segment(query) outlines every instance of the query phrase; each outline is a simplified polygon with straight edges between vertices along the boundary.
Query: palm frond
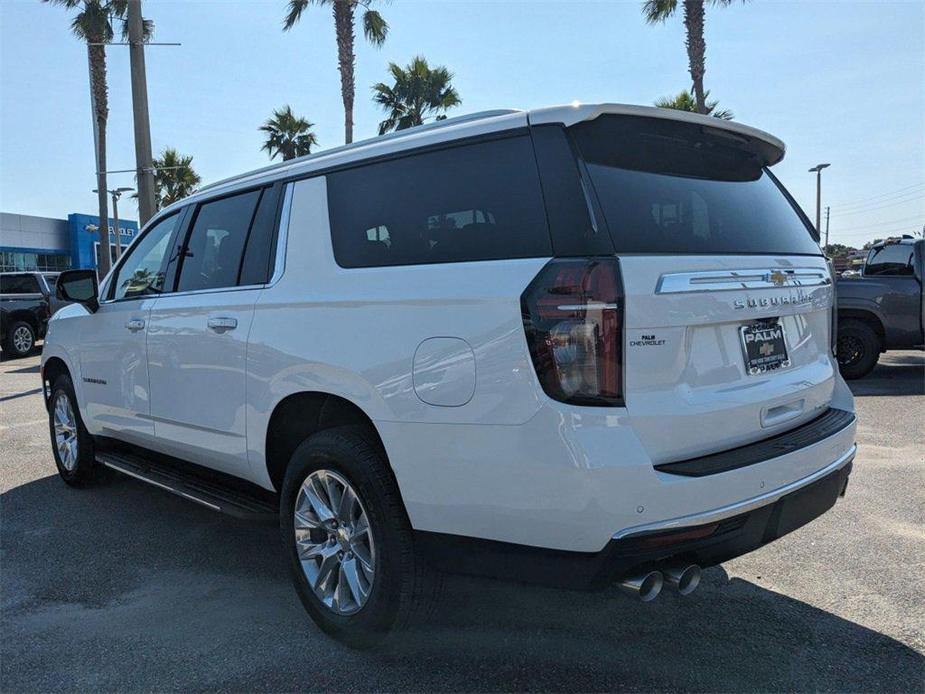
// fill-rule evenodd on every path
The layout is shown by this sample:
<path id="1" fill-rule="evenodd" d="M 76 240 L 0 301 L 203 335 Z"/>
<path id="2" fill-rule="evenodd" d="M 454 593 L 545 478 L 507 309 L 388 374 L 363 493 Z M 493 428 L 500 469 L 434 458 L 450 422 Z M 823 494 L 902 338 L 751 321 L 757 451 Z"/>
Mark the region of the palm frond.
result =
<path id="1" fill-rule="evenodd" d="M 378 11 L 367 9 L 363 15 L 363 28 L 365 37 L 369 42 L 378 47 L 382 46 L 386 39 L 389 29 L 389 25 L 380 14 Z"/>
<path id="2" fill-rule="evenodd" d="M 303 12 L 311 2 L 311 0 L 289 0 L 287 7 L 288 9 L 283 21 L 283 27 L 284 31 L 290 30 L 300 19 Z"/>
<path id="3" fill-rule="evenodd" d="M 389 72 L 393 80 L 393 84 L 377 83 L 372 86 L 373 100 L 387 112 L 387 116 L 379 125 L 379 133 L 383 134 L 390 131 L 403 129 L 424 123 L 427 119 L 444 117 L 447 110 L 460 104 L 461 100 L 459 94 L 452 85 L 453 73 L 443 66 L 430 67 L 424 56 L 415 56 L 408 65 L 403 67 L 393 63 L 389 63 Z"/>
<path id="4" fill-rule="evenodd" d="M 643 3 L 642 11 L 647 23 L 651 24 L 665 21 L 677 10 L 677 0 L 645 0 Z"/>

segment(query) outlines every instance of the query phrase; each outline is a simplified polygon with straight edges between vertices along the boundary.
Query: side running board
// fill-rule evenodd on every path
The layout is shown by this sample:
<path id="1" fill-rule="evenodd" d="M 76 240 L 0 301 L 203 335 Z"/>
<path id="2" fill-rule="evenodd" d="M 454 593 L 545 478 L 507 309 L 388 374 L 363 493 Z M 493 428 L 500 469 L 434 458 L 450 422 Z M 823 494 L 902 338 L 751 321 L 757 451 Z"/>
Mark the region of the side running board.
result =
<path id="1" fill-rule="evenodd" d="M 98 452 L 95 457 L 97 462 L 109 468 L 177 495 L 211 509 L 240 519 L 253 520 L 276 520 L 278 513 L 277 507 L 266 500 L 212 480 L 137 456 L 119 452 Z"/>

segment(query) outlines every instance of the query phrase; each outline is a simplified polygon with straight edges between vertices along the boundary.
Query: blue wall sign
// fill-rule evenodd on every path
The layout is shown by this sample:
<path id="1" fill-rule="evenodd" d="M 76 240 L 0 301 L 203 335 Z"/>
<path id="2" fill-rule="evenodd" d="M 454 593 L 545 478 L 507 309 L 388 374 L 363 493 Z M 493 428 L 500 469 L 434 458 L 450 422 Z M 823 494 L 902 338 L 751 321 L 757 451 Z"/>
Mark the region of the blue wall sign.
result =
<path id="1" fill-rule="evenodd" d="M 68 230 L 70 241 L 73 268 L 96 268 L 95 244 L 100 240 L 98 216 L 76 213 L 68 214 Z M 135 221 L 119 219 L 120 241 L 123 252 L 138 234 L 138 225 Z M 109 234 L 111 246 L 115 247 L 115 240 L 114 219 L 109 219 Z"/>

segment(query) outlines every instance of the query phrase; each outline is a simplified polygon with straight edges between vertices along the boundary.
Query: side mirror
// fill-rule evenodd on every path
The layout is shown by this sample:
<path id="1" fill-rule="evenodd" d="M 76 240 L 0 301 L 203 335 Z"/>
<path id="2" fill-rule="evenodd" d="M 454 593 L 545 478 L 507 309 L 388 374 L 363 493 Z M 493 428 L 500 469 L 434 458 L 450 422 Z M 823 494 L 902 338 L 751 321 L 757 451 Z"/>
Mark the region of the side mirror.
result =
<path id="1" fill-rule="evenodd" d="M 60 274 L 56 281 L 56 297 L 61 300 L 82 304 L 92 313 L 98 309 L 98 288 L 96 271 L 91 269 L 67 270 Z"/>

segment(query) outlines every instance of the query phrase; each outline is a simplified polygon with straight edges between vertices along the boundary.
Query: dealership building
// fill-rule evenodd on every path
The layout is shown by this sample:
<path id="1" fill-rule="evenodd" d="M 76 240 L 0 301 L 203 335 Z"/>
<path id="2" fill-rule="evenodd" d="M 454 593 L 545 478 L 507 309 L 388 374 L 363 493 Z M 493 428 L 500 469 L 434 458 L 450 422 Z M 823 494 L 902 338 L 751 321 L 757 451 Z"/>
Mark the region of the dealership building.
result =
<path id="1" fill-rule="evenodd" d="M 66 269 L 87 268 L 96 268 L 98 264 L 99 240 L 99 216 L 73 213 L 62 219 L 8 213 L 2 212 L 0 216 L 0 272 L 21 271 L 59 272 Z M 119 219 L 120 242 L 123 249 L 128 246 L 138 233 L 138 224 L 133 221 Z M 114 259 L 116 251 L 116 238 L 113 220 L 109 219 L 110 251 Z"/>

